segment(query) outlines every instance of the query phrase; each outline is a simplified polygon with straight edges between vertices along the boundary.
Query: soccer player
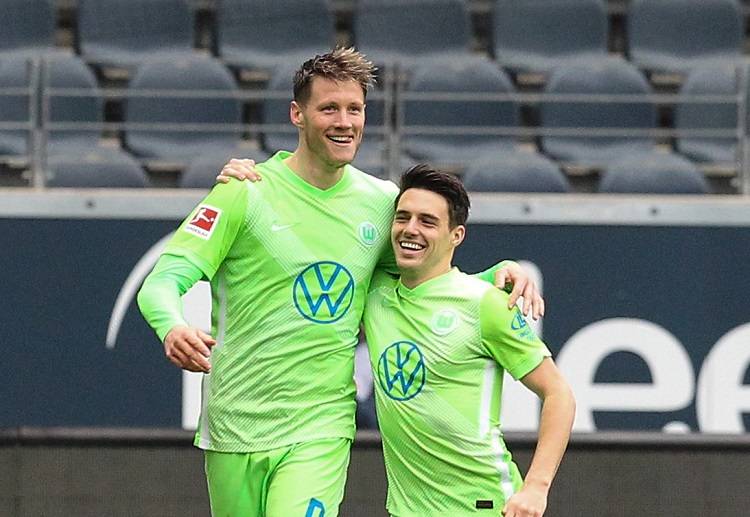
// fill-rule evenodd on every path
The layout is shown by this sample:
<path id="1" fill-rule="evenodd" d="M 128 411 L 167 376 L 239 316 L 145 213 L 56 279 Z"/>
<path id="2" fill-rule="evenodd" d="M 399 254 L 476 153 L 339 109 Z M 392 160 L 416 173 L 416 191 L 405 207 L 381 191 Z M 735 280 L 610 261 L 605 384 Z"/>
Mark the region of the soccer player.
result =
<path id="1" fill-rule="evenodd" d="M 361 141 L 365 118 L 365 95 L 372 82 L 373 65 L 353 49 L 339 49 L 306 61 L 295 76 L 290 116 L 300 135 L 295 152 L 281 151 L 257 167 L 264 179 L 258 183 L 234 181 L 216 186 L 180 226 L 138 294 L 139 308 L 164 344 L 165 354 L 177 367 L 204 373 L 201 415 L 194 443 L 205 451 L 205 466 L 212 512 L 214 516 L 336 517 L 343 493 L 351 443 L 354 436 L 355 392 L 353 377 L 354 352 L 368 286 L 376 267 L 396 270 L 389 235 L 397 186 L 370 176 L 350 166 Z M 202 278 L 210 280 L 212 291 L 212 335 L 187 325 L 181 311 L 180 296 Z M 516 264 L 498 271 L 498 284 L 504 286 L 506 277 L 516 283 L 538 311 L 540 306 L 535 287 Z"/>
<path id="2" fill-rule="evenodd" d="M 567 445 L 576 406 L 570 389 L 551 359 L 549 350 L 534 334 L 517 308 L 508 309 L 506 293 L 450 267 L 455 248 L 463 241 L 470 200 L 457 178 L 420 164 L 403 174 L 391 235 L 401 279 L 376 272 L 365 304 L 364 323 L 375 382 L 376 400 L 388 481 L 387 507 L 392 517 L 499 515 L 501 510 L 504 517 L 540 517 L 546 509 L 548 491 Z M 543 403 L 537 448 L 524 481 L 503 442 L 499 418 L 504 370 L 539 396 Z"/>

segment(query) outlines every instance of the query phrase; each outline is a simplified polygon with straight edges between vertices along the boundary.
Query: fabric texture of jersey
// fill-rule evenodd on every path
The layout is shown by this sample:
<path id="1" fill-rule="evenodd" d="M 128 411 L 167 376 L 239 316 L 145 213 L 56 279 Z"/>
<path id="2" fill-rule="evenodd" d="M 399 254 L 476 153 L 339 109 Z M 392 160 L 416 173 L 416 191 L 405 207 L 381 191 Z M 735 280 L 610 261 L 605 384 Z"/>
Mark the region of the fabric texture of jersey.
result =
<path id="1" fill-rule="evenodd" d="M 182 224 L 163 253 L 183 257 L 199 267 L 212 285 L 212 334 L 218 341 L 211 354 L 212 371 L 203 378 L 201 414 L 195 444 L 204 449 L 227 452 L 247 452 L 267 450 L 303 441 L 338 437 L 352 439 L 354 435 L 355 391 L 353 380 L 353 357 L 366 294 L 376 264 L 393 263 L 389 237 L 396 188 L 393 183 L 379 180 L 348 165 L 339 183 L 326 190 L 320 190 L 298 177 L 282 161 L 291 154 L 282 151 L 256 167 L 263 179 L 257 183 L 233 181 L 216 186 Z"/>
<path id="2" fill-rule="evenodd" d="M 479 507 L 491 506 L 490 515 L 498 515 L 507 500 L 522 484 L 521 476 L 502 438 L 500 419 L 503 372 L 507 371 L 517 380 L 536 368 L 551 353 L 533 332 L 518 309 L 507 307 L 508 294 L 487 283 L 454 270 L 409 289 L 389 275 L 375 274 L 366 305 L 364 320 L 375 384 L 377 411 L 382 438 L 388 482 L 388 510 L 395 517 L 435 515 L 461 516 L 487 513 Z"/>

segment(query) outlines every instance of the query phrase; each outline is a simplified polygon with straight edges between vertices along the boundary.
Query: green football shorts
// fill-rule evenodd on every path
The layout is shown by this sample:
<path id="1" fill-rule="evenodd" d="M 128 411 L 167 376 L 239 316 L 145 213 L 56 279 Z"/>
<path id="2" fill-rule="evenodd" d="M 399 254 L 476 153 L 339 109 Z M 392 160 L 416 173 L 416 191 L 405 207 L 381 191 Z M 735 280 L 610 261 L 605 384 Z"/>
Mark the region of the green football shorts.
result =
<path id="1" fill-rule="evenodd" d="M 298 443 L 269 451 L 246 453 L 229 453 L 205 451 L 205 465 L 212 516 L 219 517 L 337 517 L 343 495 L 350 455 L 351 439 L 337 438 Z"/>

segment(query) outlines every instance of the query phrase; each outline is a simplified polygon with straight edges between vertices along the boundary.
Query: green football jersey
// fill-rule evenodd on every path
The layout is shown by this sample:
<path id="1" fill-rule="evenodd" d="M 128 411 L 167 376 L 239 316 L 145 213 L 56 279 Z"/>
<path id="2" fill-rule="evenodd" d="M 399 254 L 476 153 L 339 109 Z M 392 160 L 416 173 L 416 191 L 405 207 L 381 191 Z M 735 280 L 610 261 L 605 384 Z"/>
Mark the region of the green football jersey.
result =
<path id="1" fill-rule="evenodd" d="M 508 294 L 487 283 L 453 269 L 410 290 L 391 276 L 376 273 L 367 299 L 364 321 L 375 385 L 377 411 L 388 479 L 388 509 L 394 517 L 481 514 L 498 515 L 506 501 L 522 484 L 522 478 L 503 441 L 500 425 L 501 396 L 504 370 L 518 380 L 537 367 L 550 352 L 529 327 L 519 310 L 507 308 Z"/>
<path id="2" fill-rule="evenodd" d="M 320 190 L 301 179 L 282 162 L 291 153 L 281 152 L 256 167 L 264 179 L 258 183 L 233 181 L 216 186 L 182 224 L 163 253 L 182 256 L 200 268 L 212 286 L 212 334 L 218 341 L 211 354 L 212 371 L 203 378 L 201 415 L 195 442 L 200 448 L 226 452 L 262 451 L 308 440 L 354 436 L 355 390 L 353 379 L 354 352 L 366 295 L 376 264 L 394 261 L 389 238 L 396 188 L 393 183 L 379 180 L 348 165 L 341 180 L 330 189 Z"/>

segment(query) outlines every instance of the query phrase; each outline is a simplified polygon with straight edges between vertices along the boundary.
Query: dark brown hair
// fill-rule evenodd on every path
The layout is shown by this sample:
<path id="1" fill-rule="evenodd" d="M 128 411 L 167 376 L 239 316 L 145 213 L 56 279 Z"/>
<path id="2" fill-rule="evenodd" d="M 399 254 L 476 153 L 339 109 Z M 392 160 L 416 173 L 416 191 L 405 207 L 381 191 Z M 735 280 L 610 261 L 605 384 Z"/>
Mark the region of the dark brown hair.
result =
<path id="1" fill-rule="evenodd" d="M 431 191 L 445 198 L 448 204 L 449 220 L 449 227 L 452 229 L 459 225 L 465 225 L 469 215 L 470 201 L 467 193 L 461 181 L 452 174 L 435 169 L 429 165 L 424 163 L 413 166 L 402 174 L 400 181 L 400 190 L 395 202 L 396 208 L 402 194 L 411 187 Z"/>

